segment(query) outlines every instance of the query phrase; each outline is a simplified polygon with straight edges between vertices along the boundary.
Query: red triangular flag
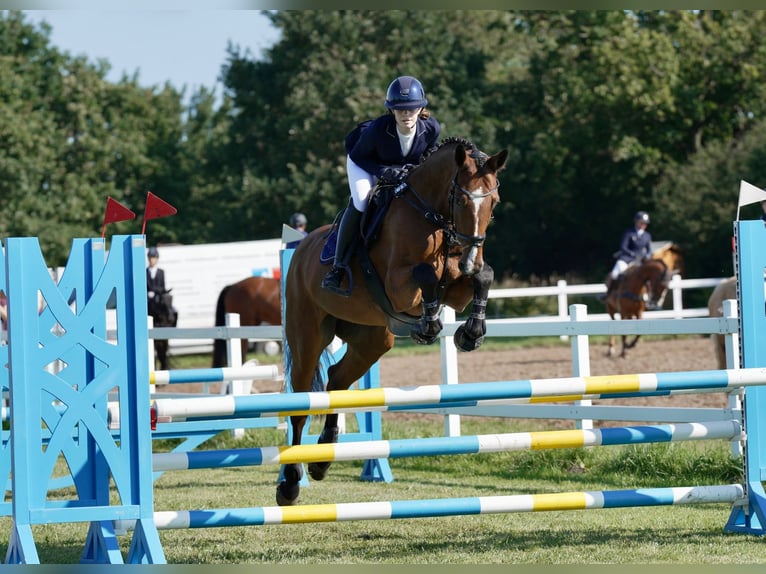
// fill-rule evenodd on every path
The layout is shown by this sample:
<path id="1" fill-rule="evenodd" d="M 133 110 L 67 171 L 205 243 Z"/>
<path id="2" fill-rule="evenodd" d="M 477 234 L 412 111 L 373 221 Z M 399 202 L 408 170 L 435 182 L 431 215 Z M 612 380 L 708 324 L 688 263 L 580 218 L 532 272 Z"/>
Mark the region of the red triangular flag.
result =
<path id="1" fill-rule="evenodd" d="M 107 202 L 102 230 L 102 239 L 105 235 L 105 229 L 107 224 L 112 223 L 134 219 L 137 215 L 135 213 L 109 196 Z"/>
<path id="2" fill-rule="evenodd" d="M 148 220 L 173 215 L 177 213 L 176 208 L 166 202 L 149 191 L 148 190 L 147 195 L 144 215 L 144 219 L 142 227 L 142 235 L 145 231 L 145 225 Z"/>

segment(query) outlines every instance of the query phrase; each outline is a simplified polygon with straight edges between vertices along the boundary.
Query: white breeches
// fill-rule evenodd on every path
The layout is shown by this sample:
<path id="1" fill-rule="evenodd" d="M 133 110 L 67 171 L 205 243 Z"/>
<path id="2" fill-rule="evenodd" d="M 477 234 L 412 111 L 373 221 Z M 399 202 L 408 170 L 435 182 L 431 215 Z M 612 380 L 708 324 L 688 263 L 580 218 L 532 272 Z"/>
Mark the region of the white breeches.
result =
<path id="1" fill-rule="evenodd" d="M 617 260 L 614 265 L 611 271 L 610 275 L 612 279 L 616 280 L 620 274 L 622 274 L 628 267 L 628 263 L 622 260 Z"/>
<path id="2" fill-rule="evenodd" d="M 368 198 L 369 194 L 375 183 L 375 177 L 367 172 L 356 164 L 347 155 L 347 175 L 352 199 L 354 207 L 360 212 L 364 212 L 367 206 Z"/>

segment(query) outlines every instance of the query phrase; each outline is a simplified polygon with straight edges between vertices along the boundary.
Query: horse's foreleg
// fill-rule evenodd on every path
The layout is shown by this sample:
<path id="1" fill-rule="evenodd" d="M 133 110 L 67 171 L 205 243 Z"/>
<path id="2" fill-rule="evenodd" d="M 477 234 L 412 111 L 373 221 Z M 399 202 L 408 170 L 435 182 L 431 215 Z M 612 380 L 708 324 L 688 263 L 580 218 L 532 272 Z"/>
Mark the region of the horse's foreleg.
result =
<path id="1" fill-rule="evenodd" d="M 324 426 L 317 442 L 319 444 L 328 444 L 337 443 L 339 434 L 338 419 L 338 414 L 334 413 L 326 415 Z M 313 462 L 308 464 L 308 471 L 310 476 L 315 480 L 323 480 L 326 476 L 331 464 L 330 460 L 325 462 Z"/>
<path id="2" fill-rule="evenodd" d="M 438 279 L 433 268 L 426 263 L 422 263 L 413 268 L 413 277 L 415 282 L 422 291 L 422 305 L 423 313 L 416 328 L 411 329 L 410 336 L 418 344 L 432 344 L 437 338 L 443 327 L 439 314 L 438 287 Z"/>
<path id="3" fill-rule="evenodd" d="M 457 329 L 454 338 L 455 345 L 462 351 L 472 351 L 480 347 L 483 342 L 486 331 L 486 311 L 489 289 L 494 278 L 494 271 L 489 265 L 485 264 L 480 272 L 472 277 L 474 292 L 471 314 L 466 322 Z"/>
<path id="4" fill-rule="evenodd" d="M 282 471 L 283 479 L 277 487 L 276 496 L 276 501 L 279 506 L 287 506 L 297 504 L 300 491 L 300 481 L 303 476 L 302 463 L 290 463 L 284 465 Z M 304 426 L 307 420 L 307 416 L 303 415 L 299 416 L 289 416 L 292 427 L 292 446 L 300 445 Z"/>
<path id="5" fill-rule="evenodd" d="M 630 349 L 634 348 L 640 338 L 640 335 L 636 335 L 631 342 L 626 345 L 625 344 L 623 348 Z"/>

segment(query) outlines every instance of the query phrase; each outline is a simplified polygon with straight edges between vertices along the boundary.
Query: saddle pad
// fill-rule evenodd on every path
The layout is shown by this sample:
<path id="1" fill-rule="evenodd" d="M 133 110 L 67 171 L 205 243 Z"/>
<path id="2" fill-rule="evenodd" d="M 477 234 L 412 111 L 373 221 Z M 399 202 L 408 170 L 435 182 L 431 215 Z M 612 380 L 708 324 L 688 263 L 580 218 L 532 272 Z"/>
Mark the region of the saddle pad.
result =
<path id="1" fill-rule="evenodd" d="M 333 263 L 335 254 L 337 237 L 337 226 L 334 226 L 330 231 L 320 254 L 320 264 L 326 265 Z"/>

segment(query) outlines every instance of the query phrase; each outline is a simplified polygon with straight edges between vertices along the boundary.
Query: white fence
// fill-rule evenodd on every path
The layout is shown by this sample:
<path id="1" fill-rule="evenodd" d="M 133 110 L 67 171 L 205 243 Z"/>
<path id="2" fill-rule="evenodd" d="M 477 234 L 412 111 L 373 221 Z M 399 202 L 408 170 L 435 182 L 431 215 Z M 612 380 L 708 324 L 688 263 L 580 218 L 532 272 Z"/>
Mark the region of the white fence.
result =
<path id="1" fill-rule="evenodd" d="M 149 338 L 170 339 L 170 355 L 212 352 L 212 339 L 246 337 L 252 342 L 281 341 L 281 326 L 272 326 L 260 328 L 252 327 L 239 327 L 237 331 L 232 331 L 226 327 L 201 326 L 177 328 L 157 328 L 150 331 Z M 606 292 L 605 284 L 569 284 L 564 280 L 559 280 L 555 286 L 491 289 L 489 293 L 490 300 L 497 299 L 535 297 L 555 297 L 557 302 L 557 315 L 535 315 L 534 322 L 559 321 L 568 317 L 571 296 L 584 295 L 596 296 Z M 644 319 L 705 317 L 708 313 L 707 308 L 683 308 L 683 290 L 713 288 L 726 279 L 722 278 L 683 279 L 678 275 L 674 275 L 669 285 L 671 307 L 667 309 L 644 312 Z M 502 319 L 507 322 L 522 322 L 529 321 L 530 317 Z M 590 319 L 608 319 L 608 314 L 591 314 Z"/>

